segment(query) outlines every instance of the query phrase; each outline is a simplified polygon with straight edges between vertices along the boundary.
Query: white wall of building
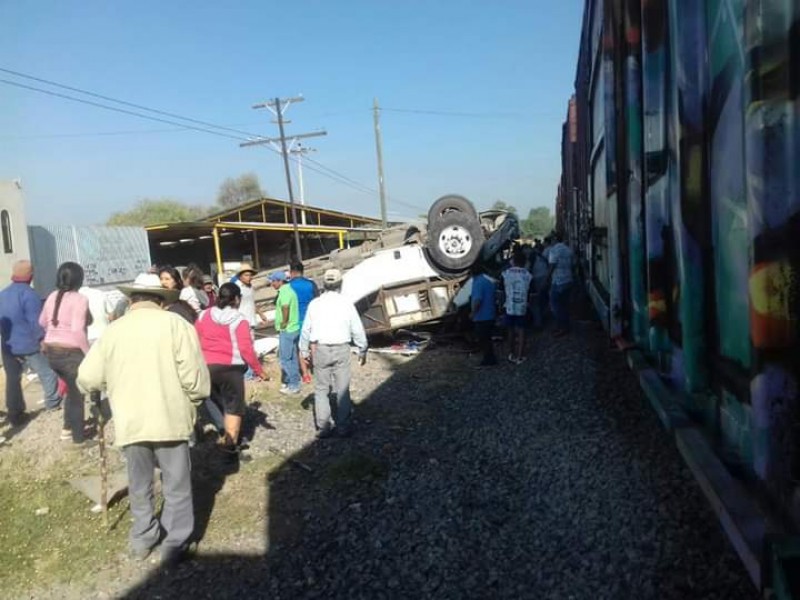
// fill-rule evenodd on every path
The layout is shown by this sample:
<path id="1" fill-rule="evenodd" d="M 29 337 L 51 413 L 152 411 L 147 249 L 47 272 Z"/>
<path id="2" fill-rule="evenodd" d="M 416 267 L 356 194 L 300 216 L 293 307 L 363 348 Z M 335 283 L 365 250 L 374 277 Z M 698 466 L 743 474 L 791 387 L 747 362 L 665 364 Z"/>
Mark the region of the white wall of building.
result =
<path id="1" fill-rule="evenodd" d="M 0 287 L 4 287 L 10 279 L 13 264 L 18 260 L 30 258 L 28 231 L 21 183 L 17 180 L 11 181 L 0 181 Z"/>

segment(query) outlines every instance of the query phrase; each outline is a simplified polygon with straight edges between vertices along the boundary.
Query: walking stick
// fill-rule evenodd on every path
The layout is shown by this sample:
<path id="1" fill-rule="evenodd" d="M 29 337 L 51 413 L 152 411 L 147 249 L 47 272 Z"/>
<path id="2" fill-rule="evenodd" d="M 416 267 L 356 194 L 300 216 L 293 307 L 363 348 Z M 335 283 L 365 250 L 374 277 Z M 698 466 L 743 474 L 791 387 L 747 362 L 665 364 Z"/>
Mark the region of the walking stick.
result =
<path id="1" fill-rule="evenodd" d="M 92 400 L 96 408 L 97 413 L 98 435 L 98 439 L 100 459 L 100 503 L 102 514 L 104 528 L 108 529 L 108 487 L 107 464 L 107 458 L 104 429 L 105 425 L 105 421 L 101 403 L 102 401 L 100 392 L 92 392 Z"/>

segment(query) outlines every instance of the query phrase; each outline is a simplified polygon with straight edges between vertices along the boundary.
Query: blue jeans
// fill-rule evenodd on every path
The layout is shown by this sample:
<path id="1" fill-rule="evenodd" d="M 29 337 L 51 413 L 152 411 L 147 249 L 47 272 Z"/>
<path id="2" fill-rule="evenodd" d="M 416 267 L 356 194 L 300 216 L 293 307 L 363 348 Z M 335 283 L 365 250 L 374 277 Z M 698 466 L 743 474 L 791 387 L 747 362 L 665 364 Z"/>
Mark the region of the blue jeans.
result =
<path id="1" fill-rule="evenodd" d="M 290 390 L 296 390 L 300 389 L 300 375 L 297 351 L 297 345 L 299 337 L 299 331 L 290 333 L 286 332 L 280 332 L 279 337 L 279 356 L 282 376 L 282 380 Z"/>
<path id="2" fill-rule="evenodd" d="M 39 352 L 27 355 L 16 356 L 4 352 L 2 357 L 6 375 L 6 403 L 9 419 L 12 423 L 20 417 L 25 411 L 25 404 L 21 384 L 21 377 L 26 367 L 31 368 L 38 376 L 44 393 L 45 405 L 48 409 L 57 408 L 61 402 L 57 391 L 58 383 L 56 374 L 52 369 L 46 356 Z"/>
<path id="3" fill-rule="evenodd" d="M 560 284 L 552 284 L 550 292 L 550 301 L 551 307 L 556 323 L 557 328 L 567 332 L 570 325 L 569 310 L 572 282 Z"/>

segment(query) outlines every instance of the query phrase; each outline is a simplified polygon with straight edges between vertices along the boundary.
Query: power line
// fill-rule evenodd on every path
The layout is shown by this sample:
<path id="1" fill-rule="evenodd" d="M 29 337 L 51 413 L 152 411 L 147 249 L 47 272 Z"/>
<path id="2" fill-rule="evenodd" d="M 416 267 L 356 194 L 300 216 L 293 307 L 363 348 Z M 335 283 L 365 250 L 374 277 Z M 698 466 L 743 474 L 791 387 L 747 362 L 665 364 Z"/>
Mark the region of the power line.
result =
<path id="1" fill-rule="evenodd" d="M 24 74 L 0 67 L 0 72 L 6 72 L 15 75 L 102 99 L 128 106 L 140 108 L 149 112 L 170 116 L 192 123 L 206 124 L 213 129 L 195 126 L 100 103 L 37 87 L 5 79 L 0 79 L 0 83 L 91 106 L 152 121 L 175 126 L 172 131 L 179 131 L 190 130 L 239 141 L 250 141 L 252 137 L 264 137 L 259 135 L 233 128 L 216 125 L 212 123 L 147 107 L 58 83 Z M 319 167 L 317 168 L 306 165 L 307 169 L 363 193 L 377 196 L 379 192 L 313 159 L 306 159 Z M 391 202 L 418 210 L 422 208 L 390 197 Z M 240 137 L 213 130 L 217 129 L 241 134 Z M 124 132 L 108 132 L 109 135 L 122 135 Z M 271 151 L 277 153 L 274 149 L 267 147 Z M 294 162 L 298 159 L 291 158 Z M 170 130 L 158 130 L 166 132 Z M 105 135 L 102 131 L 99 135 Z"/>
<path id="2" fill-rule="evenodd" d="M 80 138 L 134 135 L 140 135 L 184 132 L 191 131 L 182 125 L 178 127 L 158 129 L 142 129 L 120 130 L 107 131 L 79 132 L 48 133 L 40 134 L 0 134 L 0 139 L 11 139 L 15 140 L 34 139 L 61 138 Z"/>
<path id="3" fill-rule="evenodd" d="M 158 117 L 146 115 L 122 108 L 114 107 L 88 100 L 71 96 L 57 92 L 3 79 L 0 79 L 0 83 L 42 93 L 48 95 L 100 108 L 111 111 L 138 117 L 157 122 L 174 125 L 188 129 L 237 140 L 241 138 L 220 132 L 185 124 L 179 123 Z"/>
<path id="4" fill-rule="evenodd" d="M 254 135 L 254 134 L 233 128 L 218 125 L 204 121 L 157 109 L 107 96 L 86 90 L 19 72 L 0 67 L 0 71 L 20 77 L 89 96 L 153 113 L 178 119 L 216 129 L 247 135 Z M 24 87 L 19 83 L 20 87 Z"/>
<path id="5" fill-rule="evenodd" d="M 12 134 L 6 135 L 0 135 L 1 139 L 32 139 L 55 138 L 66 138 L 99 137 L 147 134 L 185 132 L 189 130 L 183 127 L 166 129 L 130 130 L 95 132 L 86 132 L 82 133 L 78 132 L 68 133 L 38 134 L 16 135 Z"/>

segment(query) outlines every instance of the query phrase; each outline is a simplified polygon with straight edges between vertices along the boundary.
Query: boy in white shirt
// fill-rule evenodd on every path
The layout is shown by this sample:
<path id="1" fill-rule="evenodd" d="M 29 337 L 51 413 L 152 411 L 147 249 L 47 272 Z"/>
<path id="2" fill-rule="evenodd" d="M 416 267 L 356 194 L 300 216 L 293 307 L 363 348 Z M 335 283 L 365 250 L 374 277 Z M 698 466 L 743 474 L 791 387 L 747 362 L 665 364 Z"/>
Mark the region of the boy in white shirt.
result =
<path id="1" fill-rule="evenodd" d="M 513 266 L 505 271 L 502 276 L 505 293 L 505 321 L 508 328 L 510 352 L 508 360 L 515 364 L 521 364 L 525 359 L 524 354 L 526 318 L 528 307 L 528 297 L 532 276 L 525 266 L 526 259 L 522 252 L 515 252 L 513 258 Z"/>

